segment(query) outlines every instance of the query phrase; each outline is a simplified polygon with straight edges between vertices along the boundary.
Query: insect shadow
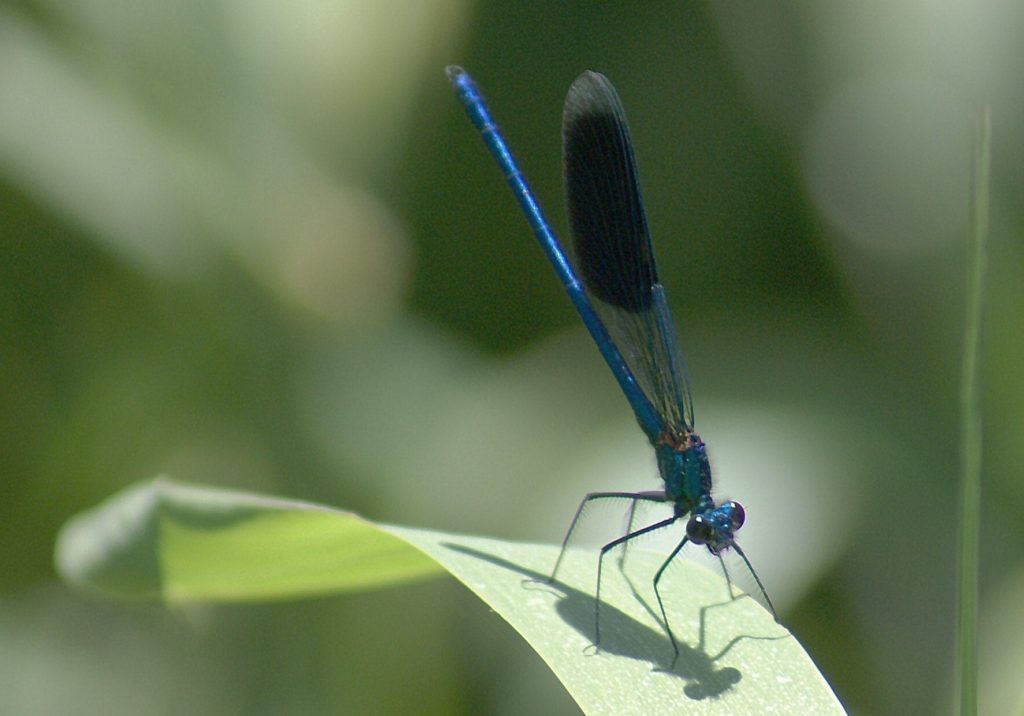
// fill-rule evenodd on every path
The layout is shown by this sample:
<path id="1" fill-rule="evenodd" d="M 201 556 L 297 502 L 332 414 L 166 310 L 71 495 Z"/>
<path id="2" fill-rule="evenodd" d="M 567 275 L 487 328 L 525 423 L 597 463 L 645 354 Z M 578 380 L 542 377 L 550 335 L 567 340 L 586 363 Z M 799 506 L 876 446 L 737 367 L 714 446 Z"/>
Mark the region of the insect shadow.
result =
<path id="1" fill-rule="evenodd" d="M 721 667 L 716 663 L 743 639 L 770 640 L 789 638 L 788 635 L 772 636 L 737 635 L 716 655 L 708 655 L 704 643 L 707 610 L 730 604 L 732 600 L 702 607 L 700 611 L 700 641 L 695 647 L 679 642 L 680 653 L 673 666 L 672 652 L 663 633 L 633 618 L 612 605 L 605 603 L 601 606 L 602 636 L 600 647 L 589 646 L 584 652 L 590 654 L 601 652 L 649 662 L 655 670 L 673 675 L 686 681 L 684 693 L 694 701 L 722 696 L 743 680 L 741 671 L 733 667 Z M 491 554 L 458 544 L 443 543 L 444 547 L 523 575 L 523 589 L 539 589 L 551 593 L 558 599 L 555 608 L 560 617 L 587 640 L 593 640 L 595 601 L 591 594 L 575 589 L 557 580 L 550 582 L 548 576 Z M 640 600 L 653 617 L 653 612 L 644 600 Z M 639 595 L 630 580 L 630 587 L 639 599 Z"/>

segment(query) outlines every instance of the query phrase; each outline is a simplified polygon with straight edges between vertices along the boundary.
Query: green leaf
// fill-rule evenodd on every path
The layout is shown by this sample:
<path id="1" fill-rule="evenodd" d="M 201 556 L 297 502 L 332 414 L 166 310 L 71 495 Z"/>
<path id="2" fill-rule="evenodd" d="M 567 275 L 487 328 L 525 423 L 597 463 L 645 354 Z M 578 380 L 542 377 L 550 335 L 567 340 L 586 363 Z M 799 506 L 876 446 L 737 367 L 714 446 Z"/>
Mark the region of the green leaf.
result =
<path id="1" fill-rule="evenodd" d="M 162 599 L 170 603 L 194 601 L 256 601 L 352 591 L 406 582 L 442 572 L 438 564 L 400 539 L 351 513 L 309 503 L 188 485 L 160 479 L 132 487 L 68 522 L 57 539 L 56 560 L 58 571 L 69 583 L 116 597 Z"/>
<path id="2" fill-rule="evenodd" d="M 672 597 L 665 603 L 682 652 L 673 669 L 671 647 L 657 617 L 649 580 L 664 556 L 639 550 L 631 551 L 625 570 L 608 568 L 602 585 L 600 650 L 593 647 L 595 551 L 571 550 L 555 584 L 545 582 L 559 550 L 554 546 L 516 543 L 371 523 L 353 514 L 313 504 L 157 480 L 130 489 L 68 522 L 58 539 L 56 561 L 61 574 L 69 583 L 110 595 L 133 598 L 158 597 L 170 602 L 262 600 L 367 589 L 421 579 L 446 569 L 514 627 L 544 659 L 587 714 L 734 713 L 844 713 L 833 692 L 794 637 L 750 598 L 732 599 L 722 577 L 684 560 L 665 577 Z"/>

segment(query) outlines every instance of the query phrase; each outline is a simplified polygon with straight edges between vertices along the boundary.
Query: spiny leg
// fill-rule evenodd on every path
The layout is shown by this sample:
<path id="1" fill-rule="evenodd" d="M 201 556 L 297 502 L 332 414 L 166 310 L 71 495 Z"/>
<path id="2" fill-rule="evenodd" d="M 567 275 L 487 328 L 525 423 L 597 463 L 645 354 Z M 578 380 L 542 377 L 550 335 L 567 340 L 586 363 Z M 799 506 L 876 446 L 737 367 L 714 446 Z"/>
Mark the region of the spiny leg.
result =
<path id="1" fill-rule="evenodd" d="M 663 491 L 646 491 L 636 494 L 631 501 L 626 527 L 625 534 L 631 533 L 634 529 L 638 511 L 637 508 L 639 503 L 644 502 L 656 501 L 663 502 L 668 499 Z M 620 553 L 619 562 L 619 567 L 620 571 L 624 571 L 628 545 L 623 543 L 623 548 Z"/>
<path id="2" fill-rule="evenodd" d="M 603 561 L 606 554 L 612 549 L 633 539 L 671 525 L 678 519 L 675 515 L 636 531 L 622 536 L 608 543 L 601 548 L 598 565 L 597 576 L 597 584 L 595 592 L 595 647 L 600 645 L 600 618 L 599 613 L 601 601 L 600 595 L 601 585 L 601 577 L 603 569 Z"/>
<path id="3" fill-rule="evenodd" d="M 665 493 L 660 491 L 652 491 L 648 492 L 599 492 L 586 494 L 576 511 L 561 545 L 560 552 L 548 581 L 554 582 L 567 547 L 586 506 L 589 502 L 599 499 L 630 499 L 633 505 L 638 501 L 665 502 L 666 498 Z"/>
<path id="4" fill-rule="evenodd" d="M 678 645 L 671 628 L 659 589 L 659 582 L 664 572 L 668 566 L 689 540 L 689 537 L 684 537 L 681 541 L 670 554 L 655 574 L 653 581 L 654 590 L 665 628 L 670 640 L 674 653 L 672 664 L 673 670 L 679 655 L 679 650 Z"/>
<path id="5" fill-rule="evenodd" d="M 726 563 L 721 553 L 715 555 L 719 563 L 721 569 L 726 580 L 729 591 L 729 596 L 731 600 L 736 598 L 733 590 L 734 584 Z"/>
<path id="6" fill-rule="evenodd" d="M 777 612 L 764 587 L 759 577 L 752 567 L 748 559 L 743 551 L 737 544 L 733 543 L 732 547 L 741 558 L 752 576 L 772 615 L 776 622 L 779 621 Z"/>

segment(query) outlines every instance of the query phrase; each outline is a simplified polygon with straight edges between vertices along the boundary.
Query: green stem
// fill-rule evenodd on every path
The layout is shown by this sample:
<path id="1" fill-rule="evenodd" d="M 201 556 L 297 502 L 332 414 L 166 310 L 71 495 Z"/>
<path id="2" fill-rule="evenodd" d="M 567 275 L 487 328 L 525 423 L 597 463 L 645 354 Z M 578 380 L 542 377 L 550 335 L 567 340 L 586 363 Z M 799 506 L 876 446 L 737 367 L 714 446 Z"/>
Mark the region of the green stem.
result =
<path id="1" fill-rule="evenodd" d="M 986 257 L 985 244 L 988 228 L 988 220 L 991 126 L 990 111 L 986 106 L 976 120 L 973 157 L 966 316 L 961 394 L 962 414 L 962 470 L 960 492 L 960 530 L 959 537 L 957 633 L 958 659 L 959 711 L 962 716 L 977 715 L 977 615 L 982 443 L 982 428 L 979 389 L 980 375 L 980 340 Z"/>

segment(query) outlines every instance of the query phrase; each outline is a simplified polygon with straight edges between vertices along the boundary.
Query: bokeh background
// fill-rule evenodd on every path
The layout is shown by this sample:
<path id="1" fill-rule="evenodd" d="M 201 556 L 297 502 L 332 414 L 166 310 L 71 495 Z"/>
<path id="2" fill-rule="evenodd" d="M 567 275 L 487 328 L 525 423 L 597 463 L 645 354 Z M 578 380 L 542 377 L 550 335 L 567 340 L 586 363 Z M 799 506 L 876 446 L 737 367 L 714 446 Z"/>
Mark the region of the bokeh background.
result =
<path id="1" fill-rule="evenodd" d="M 22 0 L 0 6 L 0 712 L 12 714 L 575 713 L 575 706 L 524 642 L 451 579 L 372 593 L 274 605 L 188 608 L 110 604 L 72 592 L 52 572 L 53 537 L 65 519 L 133 482 L 163 473 L 178 479 L 326 502 L 382 521 L 555 543 L 584 491 L 657 487 L 654 458 L 485 151 L 448 89 L 443 65 L 463 63 L 481 84 L 557 227 L 565 227 L 560 184 L 560 112 L 565 90 L 583 68 L 611 76 L 629 112 L 660 268 L 686 350 L 700 431 L 710 447 L 720 493 L 747 505 L 746 549 L 792 629 L 854 713 L 948 713 L 952 703 L 958 411 L 972 120 L 989 102 L 994 125 L 992 223 L 984 335 L 985 465 L 981 638 L 983 713 L 1019 713 L 1024 706 L 1024 479 L 1024 245 L 1021 240 L 1024 178 L 1024 6 L 1017 2 L 567 3 L 435 0 L 352 2 Z M 622 520 L 614 510 L 597 521 L 614 534 Z"/>

